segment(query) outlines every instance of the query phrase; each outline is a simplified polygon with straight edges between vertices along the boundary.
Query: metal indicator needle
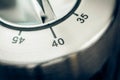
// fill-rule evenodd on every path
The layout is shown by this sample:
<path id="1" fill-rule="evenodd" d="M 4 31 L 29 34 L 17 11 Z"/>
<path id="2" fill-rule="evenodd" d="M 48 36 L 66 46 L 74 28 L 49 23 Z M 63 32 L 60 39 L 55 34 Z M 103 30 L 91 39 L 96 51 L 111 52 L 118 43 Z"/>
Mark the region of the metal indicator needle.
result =
<path id="1" fill-rule="evenodd" d="M 36 11 L 38 15 L 38 17 L 41 17 L 43 23 L 50 21 L 55 19 L 55 15 L 50 3 L 49 2 L 48 0 L 33 0 L 33 1 Z"/>
<path id="2" fill-rule="evenodd" d="M 39 3 L 45 15 L 45 19 L 46 17 L 45 22 L 47 22 L 53 20 L 56 18 L 55 14 L 53 10 L 49 1 L 47 0 L 37 0 Z"/>

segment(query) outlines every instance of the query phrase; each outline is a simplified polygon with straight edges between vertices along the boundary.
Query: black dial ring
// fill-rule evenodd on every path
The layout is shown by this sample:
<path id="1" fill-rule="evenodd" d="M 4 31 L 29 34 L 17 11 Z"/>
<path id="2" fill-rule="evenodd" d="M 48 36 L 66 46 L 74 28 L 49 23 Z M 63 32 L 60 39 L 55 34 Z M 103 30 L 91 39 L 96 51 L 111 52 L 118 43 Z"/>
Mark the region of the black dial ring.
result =
<path id="1" fill-rule="evenodd" d="M 1 21 L 0 20 L 0 25 L 1 25 L 7 28 L 21 31 L 33 31 L 45 29 L 52 27 L 64 21 L 72 15 L 76 10 L 79 6 L 81 2 L 81 0 L 77 0 L 76 4 L 75 5 L 71 11 L 66 15 L 63 17 L 52 23 L 41 26 L 31 27 L 32 28 L 19 27 L 14 26 Z"/>

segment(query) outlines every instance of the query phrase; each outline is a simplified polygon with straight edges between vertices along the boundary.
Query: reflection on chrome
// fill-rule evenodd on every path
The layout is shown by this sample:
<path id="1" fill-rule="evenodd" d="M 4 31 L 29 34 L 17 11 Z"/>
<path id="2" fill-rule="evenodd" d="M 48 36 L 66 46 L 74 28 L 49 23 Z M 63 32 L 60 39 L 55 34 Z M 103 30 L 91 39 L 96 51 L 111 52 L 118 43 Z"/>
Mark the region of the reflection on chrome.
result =
<path id="1" fill-rule="evenodd" d="M 74 7 L 76 2 L 78 1 L 76 0 L 66 0 L 68 1 L 64 0 L 0 0 L 0 18 L 4 20 L 15 24 L 29 25 L 33 24 L 31 25 L 43 24 L 48 22 L 54 20 L 58 19 L 64 16 L 69 13 L 70 10 Z"/>

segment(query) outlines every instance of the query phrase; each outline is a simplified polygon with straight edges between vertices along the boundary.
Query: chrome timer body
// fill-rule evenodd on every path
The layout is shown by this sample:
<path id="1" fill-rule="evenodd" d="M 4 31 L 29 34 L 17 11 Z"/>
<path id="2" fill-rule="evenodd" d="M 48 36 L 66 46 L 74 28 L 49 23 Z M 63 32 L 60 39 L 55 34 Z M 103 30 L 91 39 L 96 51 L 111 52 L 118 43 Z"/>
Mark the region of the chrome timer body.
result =
<path id="1" fill-rule="evenodd" d="M 86 80 L 98 71 L 105 63 L 111 54 L 115 52 L 116 41 L 118 24 L 118 20 L 119 10 L 119 0 L 0 0 L 0 58 L 1 66 L 5 66 L 3 68 L 15 70 L 17 72 L 11 76 L 16 77 L 13 75 L 21 75 L 20 80 L 24 80 L 22 76 L 29 75 L 35 78 L 35 80 L 40 80 L 36 78 L 39 78 L 45 76 L 44 80 L 62 80 L 71 79 L 73 80 L 78 79 L 82 79 Z M 19 72 L 19 70 L 22 71 L 23 72 Z M 5 80 L 8 78 L 4 79 Z M 27 80 L 29 79 L 24 79 Z"/>

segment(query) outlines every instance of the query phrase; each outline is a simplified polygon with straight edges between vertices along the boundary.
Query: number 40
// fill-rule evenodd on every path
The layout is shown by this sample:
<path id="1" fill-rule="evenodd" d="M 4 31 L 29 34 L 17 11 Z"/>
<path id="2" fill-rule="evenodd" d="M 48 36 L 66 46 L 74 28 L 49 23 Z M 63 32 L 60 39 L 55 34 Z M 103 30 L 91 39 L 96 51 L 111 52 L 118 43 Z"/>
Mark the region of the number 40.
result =
<path id="1" fill-rule="evenodd" d="M 57 47 L 65 44 L 64 39 L 60 38 L 55 40 L 54 40 L 52 44 L 52 47 Z"/>

